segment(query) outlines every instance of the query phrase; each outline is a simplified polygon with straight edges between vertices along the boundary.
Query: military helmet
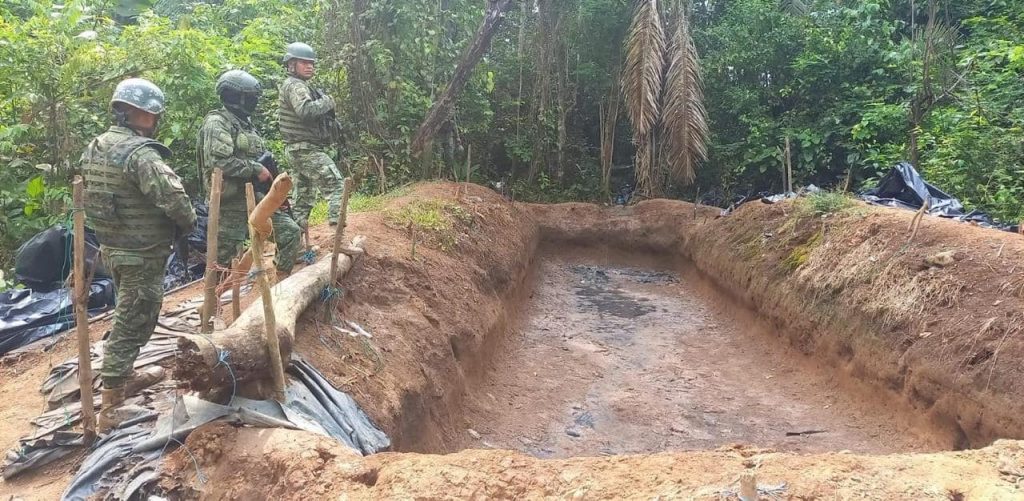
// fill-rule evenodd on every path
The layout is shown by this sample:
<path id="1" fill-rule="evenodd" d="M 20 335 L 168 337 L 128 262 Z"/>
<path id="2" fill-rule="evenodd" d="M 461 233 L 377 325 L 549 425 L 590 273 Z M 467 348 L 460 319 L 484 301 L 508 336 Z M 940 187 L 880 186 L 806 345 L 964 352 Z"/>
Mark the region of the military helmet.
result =
<path id="1" fill-rule="evenodd" d="M 139 78 L 129 78 L 119 83 L 116 87 L 110 102 L 112 107 L 117 103 L 122 103 L 156 115 L 162 114 L 165 110 L 165 97 L 161 89 L 151 82 L 147 80 Z"/>
<path id="2" fill-rule="evenodd" d="M 314 49 L 310 46 L 304 43 L 298 42 L 290 43 L 286 48 L 286 53 L 283 60 L 285 64 L 294 59 L 309 61 L 314 62 L 317 60 Z"/>
<path id="3" fill-rule="evenodd" d="M 253 75 L 241 70 L 230 70 L 221 75 L 216 84 L 216 89 L 221 101 L 228 109 L 247 116 L 255 112 L 262 90 L 260 83 Z"/>

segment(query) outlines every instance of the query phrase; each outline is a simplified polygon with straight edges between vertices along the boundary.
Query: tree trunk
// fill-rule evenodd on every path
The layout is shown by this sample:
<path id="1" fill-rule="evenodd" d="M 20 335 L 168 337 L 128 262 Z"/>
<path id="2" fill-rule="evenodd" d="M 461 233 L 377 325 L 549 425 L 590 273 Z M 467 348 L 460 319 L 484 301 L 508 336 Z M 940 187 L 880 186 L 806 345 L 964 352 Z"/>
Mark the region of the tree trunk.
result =
<path id="1" fill-rule="evenodd" d="M 411 151 L 414 156 L 418 156 L 425 151 L 425 147 L 430 143 L 440 127 L 450 116 L 456 100 L 468 81 L 475 67 L 489 48 L 493 37 L 500 25 L 505 11 L 511 6 L 513 0 L 488 0 L 484 18 L 471 43 L 464 53 L 447 88 L 435 102 L 414 136 L 411 145 Z"/>
<path id="2" fill-rule="evenodd" d="M 176 360 L 174 371 L 175 379 L 188 382 L 193 390 L 200 391 L 228 387 L 236 387 L 240 384 L 265 379 L 269 374 L 270 360 L 265 341 L 263 300 L 256 300 L 226 329 L 208 336 L 194 335 L 183 336 L 179 343 L 180 356 Z M 308 307 L 320 298 L 323 290 L 330 282 L 332 256 L 326 256 L 314 264 L 306 267 L 290 276 L 276 286 L 273 307 L 276 322 L 276 329 L 282 360 L 289 360 L 294 342 L 297 320 Z M 344 275 L 351 267 L 354 261 L 347 254 L 338 257 L 338 275 Z M 351 246 L 359 250 L 363 247 L 364 237 L 356 237 Z"/>
<path id="3" fill-rule="evenodd" d="M 610 181 L 613 162 L 615 136 L 620 102 L 618 84 L 611 87 L 609 94 L 600 105 L 600 157 L 602 172 L 602 188 L 605 194 L 610 196 L 611 192 Z"/>
<path id="4" fill-rule="evenodd" d="M 365 31 L 363 17 L 368 7 L 368 0 L 352 0 L 352 11 L 349 26 L 350 41 L 354 50 L 354 55 L 351 59 L 348 66 L 350 89 L 353 101 L 362 108 L 362 113 L 366 128 L 372 134 L 378 137 L 383 137 L 383 128 L 377 119 L 375 106 L 376 100 L 372 87 L 376 79 L 372 66 L 367 60 L 363 48 L 365 37 Z"/>

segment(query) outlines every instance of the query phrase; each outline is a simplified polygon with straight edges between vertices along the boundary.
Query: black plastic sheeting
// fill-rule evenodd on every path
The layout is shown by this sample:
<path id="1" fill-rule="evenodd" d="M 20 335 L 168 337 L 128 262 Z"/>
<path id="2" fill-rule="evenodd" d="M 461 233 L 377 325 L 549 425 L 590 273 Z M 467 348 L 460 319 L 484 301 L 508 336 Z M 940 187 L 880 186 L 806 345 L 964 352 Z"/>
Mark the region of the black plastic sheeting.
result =
<path id="1" fill-rule="evenodd" d="M 64 282 L 70 273 L 72 258 L 72 233 L 60 223 L 39 233 L 21 246 L 16 257 L 16 278 L 27 288 L 15 289 L 0 293 L 0 356 L 31 343 L 55 335 L 75 326 L 69 291 L 64 288 Z M 208 220 L 208 208 L 204 202 L 194 205 L 198 217 L 195 228 L 187 237 L 187 263 L 181 259 L 181 246 L 169 257 L 163 285 L 165 290 L 171 290 L 203 277 L 205 270 L 206 235 Z M 89 315 L 93 316 L 112 309 L 116 302 L 112 281 L 99 256 L 99 244 L 94 232 L 86 228 L 86 268 L 94 271 L 89 300 Z"/>
<path id="2" fill-rule="evenodd" d="M 336 389 L 313 367 L 297 356 L 288 370 L 291 380 L 286 392 L 286 401 L 283 405 L 271 400 L 260 401 L 234 397 L 228 406 L 212 403 L 191 395 L 177 397 L 169 411 L 161 413 L 139 406 L 137 416 L 103 438 L 86 458 L 62 496 L 63 500 L 86 500 L 104 492 L 102 499 L 143 499 L 164 494 L 157 484 L 160 461 L 168 451 L 178 448 L 192 431 L 206 423 L 218 420 L 257 427 L 301 429 L 333 438 L 363 455 L 367 455 L 386 450 L 390 447 L 390 439 L 372 423 L 352 398 Z"/>
<path id="3" fill-rule="evenodd" d="M 73 261 L 73 233 L 62 224 L 56 224 L 34 236 L 19 247 L 16 255 L 15 274 L 18 281 L 26 287 L 39 291 L 51 291 L 62 287 L 64 281 L 70 274 Z M 110 278 L 109 272 L 105 268 L 99 258 L 99 242 L 94 232 L 87 228 L 85 233 L 86 241 L 86 270 L 94 270 L 93 277 L 98 278 Z"/>
<path id="4" fill-rule="evenodd" d="M 924 205 L 926 200 L 929 202 L 928 214 L 976 224 L 983 227 L 1012 231 L 1017 231 L 1016 227 L 1005 225 L 995 221 L 986 213 L 976 210 L 967 212 L 959 200 L 924 180 L 915 168 L 909 163 L 901 162 L 890 170 L 879 182 L 878 186 L 862 192 L 861 198 L 871 204 L 914 210 L 918 210 Z"/>
<path id="5" fill-rule="evenodd" d="M 46 292 L 41 292 L 30 289 L 13 289 L 0 293 L 0 355 L 36 341 L 56 334 L 75 326 L 71 296 L 67 289 L 59 289 Z M 95 279 L 90 286 L 88 308 L 89 315 L 94 316 L 112 308 L 115 301 L 114 287 L 111 278 Z"/>
<path id="6" fill-rule="evenodd" d="M 193 205 L 197 215 L 197 221 L 193 230 L 181 243 L 182 245 L 175 245 L 174 250 L 168 259 L 165 277 L 163 284 L 165 290 L 169 290 L 189 283 L 203 277 L 205 270 L 205 255 L 207 243 L 206 238 L 208 223 L 208 206 L 204 203 L 198 203 Z M 183 245 L 187 241 L 187 246 Z"/>

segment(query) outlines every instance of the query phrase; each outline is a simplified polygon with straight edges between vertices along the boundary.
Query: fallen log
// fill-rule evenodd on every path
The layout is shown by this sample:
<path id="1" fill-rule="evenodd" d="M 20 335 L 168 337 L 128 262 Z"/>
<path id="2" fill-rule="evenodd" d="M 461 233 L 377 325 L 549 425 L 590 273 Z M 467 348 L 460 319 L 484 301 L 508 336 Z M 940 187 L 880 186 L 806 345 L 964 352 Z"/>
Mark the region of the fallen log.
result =
<path id="1" fill-rule="evenodd" d="M 236 387 L 244 383 L 265 379 L 270 375 L 270 360 L 265 341 L 263 303 L 261 298 L 252 304 L 227 328 L 209 335 L 184 335 L 179 342 L 179 354 L 175 362 L 174 377 L 197 391 Z M 324 288 L 330 284 L 331 256 L 326 256 L 317 262 L 298 271 L 274 287 L 273 311 L 276 318 L 276 328 L 282 360 L 290 360 L 298 317 L 311 305 L 320 298 Z M 341 277 L 351 269 L 355 256 L 339 255 L 338 270 Z M 357 235 L 350 246 L 361 251 L 365 238 Z"/>

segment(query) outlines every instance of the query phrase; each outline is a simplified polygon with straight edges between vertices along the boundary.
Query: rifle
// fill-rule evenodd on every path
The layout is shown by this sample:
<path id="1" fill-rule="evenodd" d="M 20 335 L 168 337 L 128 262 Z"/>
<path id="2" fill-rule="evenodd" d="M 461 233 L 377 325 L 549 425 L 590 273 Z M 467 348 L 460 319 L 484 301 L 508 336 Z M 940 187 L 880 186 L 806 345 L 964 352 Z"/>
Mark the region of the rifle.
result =
<path id="1" fill-rule="evenodd" d="M 329 143 L 340 149 L 344 141 L 344 131 L 338 118 L 335 109 L 331 109 L 321 117 L 319 125 L 321 133 L 324 138 L 328 139 Z M 311 96 L 314 100 L 318 100 L 328 95 L 321 90 L 310 87 Z"/>
<path id="2" fill-rule="evenodd" d="M 189 266 L 190 252 L 190 247 L 189 238 L 190 232 L 185 232 L 177 228 L 176 228 L 174 232 L 173 250 L 176 257 L 183 267 L 186 280 L 190 281 L 192 278 Z"/>

